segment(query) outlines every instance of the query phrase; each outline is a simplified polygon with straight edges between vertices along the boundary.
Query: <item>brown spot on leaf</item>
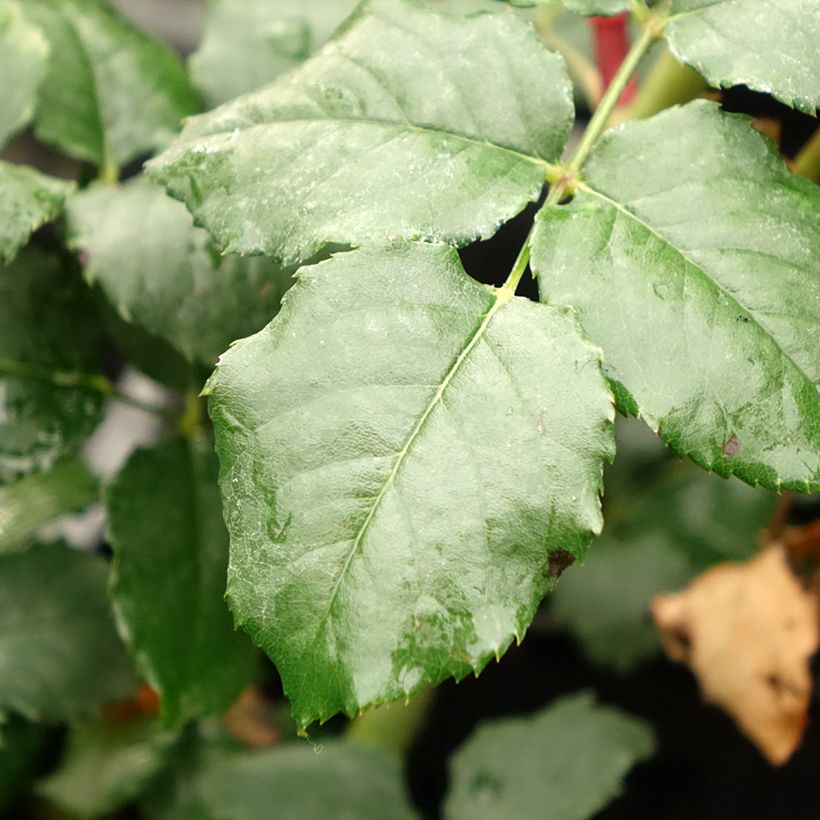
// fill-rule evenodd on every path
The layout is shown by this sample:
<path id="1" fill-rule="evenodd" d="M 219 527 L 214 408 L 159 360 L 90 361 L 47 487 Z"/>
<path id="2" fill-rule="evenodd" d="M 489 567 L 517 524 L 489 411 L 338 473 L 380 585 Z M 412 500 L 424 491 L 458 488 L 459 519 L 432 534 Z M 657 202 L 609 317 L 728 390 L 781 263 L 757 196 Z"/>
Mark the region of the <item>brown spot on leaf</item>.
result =
<path id="1" fill-rule="evenodd" d="M 574 563 L 574 558 L 568 550 L 561 549 L 553 551 L 549 554 L 547 576 L 550 579 L 556 579 L 570 566 Z"/>
<path id="2" fill-rule="evenodd" d="M 740 450 L 741 446 L 739 439 L 734 434 L 725 442 L 723 449 L 723 454 L 731 459 L 736 456 Z"/>

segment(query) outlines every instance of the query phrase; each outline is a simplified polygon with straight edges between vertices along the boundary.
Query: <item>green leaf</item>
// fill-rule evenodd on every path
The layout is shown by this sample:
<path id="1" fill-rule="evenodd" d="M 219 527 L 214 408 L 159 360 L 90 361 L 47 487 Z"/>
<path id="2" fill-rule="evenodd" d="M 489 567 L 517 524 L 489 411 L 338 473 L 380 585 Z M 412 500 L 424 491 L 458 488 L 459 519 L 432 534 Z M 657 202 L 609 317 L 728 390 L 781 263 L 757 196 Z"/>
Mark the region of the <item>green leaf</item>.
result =
<path id="1" fill-rule="evenodd" d="M 65 201 L 74 188 L 74 184 L 46 176 L 27 166 L 13 164 L 0 161 L 0 262 L 10 263 L 28 240 L 33 231 L 56 217 L 62 210 Z"/>
<path id="2" fill-rule="evenodd" d="M 584 566 L 569 568 L 551 598 L 551 612 L 573 633 L 590 659 L 621 672 L 629 672 L 637 663 L 656 654 L 661 647 L 658 635 L 648 615 L 650 601 L 655 595 L 680 589 L 700 572 L 717 562 L 748 559 L 757 549 L 757 535 L 770 521 L 778 496 L 747 486 L 735 479 L 726 480 L 706 474 L 687 462 L 667 461 L 653 469 L 641 465 L 654 436 L 637 422 L 625 420 L 619 425 L 618 454 L 614 465 L 604 474 L 607 491 L 605 506 L 606 529 Z M 632 424 L 639 428 L 644 435 L 635 437 Z"/>
<path id="3" fill-rule="evenodd" d="M 29 247 L 11 266 L 0 270 L 0 483 L 35 470 L 47 469 L 62 455 L 75 449 L 92 431 L 101 417 L 102 401 L 100 386 L 87 374 L 96 372 L 101 338 L 93 318 L 94 309 L 83 283 L 56 258 Z"/>
<path id="4" fill-rule="evenodd" d="M 181 136 L 167 152 L 149 164 L 149 170 L 189 207 L 195 217 L 227 250 L 266 253 L 288 264 L 307 260 L 329 244 L 350 245 L 393 237 L 440 239 L 462 244 L 487 236 L 540 195 L 548 163 L 560 157 L 572 120 L 571 88 L 562 59 L 544 49 L 532 28 L 512 14 L 480 15 L 465 18 L 431 12 L 412 0 L 368 0 L 317 56 L 260 90 L 188 122 Z"/>
<path id="5" fill-rule="evenodd" d="M 184 66 L 168 48 L 133 27 L 101 0 L 25 0 L 24 12 L 29 21 L 40 27 L 51 48 L 47 77 L 42 86 L 35 121 L 35 132 L 40 138 L 76 158 L 94 163 L 98 166 L 120 165 L 167 144 L 179 128 L 182 118 L 198 110 L 198 101 L 188 82 Z"/>
<path id="6" fill-rule="evenodd" d="M 757 91 L 768 93 L 787 104 L 813 116 L 820 105 L 820 15 L 817 0 L 674 0 L 670 19 L 666 26 L 666 36 L 672 50 L 679 60 L 698 70 L 712 85 L 724 87 L 743 84 Z"/>
<path id="7" fill-rule="evenodd" d="M 771 143 L 751 128 L 745 118 L 724 113 L 712 103 L 699 101 L 605 135 L 586 166 L 585 177 L 569 206 L 543 208 L 538 217 L 532 253 L 543 302 L 574 305 L 589 336 L 604 348 L 606 366 L 622 411 L 640 415 L 680 456 L 688 456 L 704 468 L 776 489 L 820 488 L 820 357 L 813 341 L 820 312 L 820 189 L 788 172 Z"/>
<path id="8" fill-rule="evenodd" d="M 151 334 L 139 325 L 124 320 L 101 292 L 97 292 L 97 305 L 100 321 L 111 341 L 125 361 L 159 383 L 179 392 L 184 393 L 204 383 L 211 368 L 193 365 L 165 341 Z"/>
<path id="9" fill-rule="evenodd" d="M 634 765 L 650 756 L 654 750 L 653 735 L 648 725 L 615 709 L 596 705 L 589 693 L 563 699 L 531 716 L 496 721 L 480 727 L 454 755 L 451 765 L 451 786 L 445 809 L 446 820 L 586 820 L 620 794 L 623 778 Z"/>
<path id="10" fill-rule="evenodd" d="M 78 726 L 70 733 L 66 751 L 56 771 L 38 784 L 37 792 L 75 817 L 92 818 L 108 815 L 140 795 L 152 779 L 165 767 L 173 751 L 176 737 L 173 733 L 161 731 L 154 719 L 140 718 L 123 723 L 105 722 L 99 721 Z"/>
<path id="11" fill-rule="evenodd" d="M 82 252 L 87 281 L 98 283 L 121 316 L 169 342 L 189 360 L 212 364 L 231 342 L 260 330 L 275 314 L 282 296 L 291 283 L 293 270 L 284 270 L 263 257 L 219 256 L 205 230 L 194 227 L 191 216 L 183 205 L 167 196 L 163 189 L 144 178 L 136 178 L 120 188 L 100 186 L 89 189 L 72 198 L 68 212 L 70 233 L 69 244 Z"/>
<path id="12" fill-rule="evenodd" d="M 15 551 L 30 546 L 36 531 L 49 521 L 57 516 L 83 509 L 96 501 L 98 496 L 97 482 L 80 458 L 69 457 L 57 463 L 51 471 L 38 473 L 0 487 L 0 553 Z"/>
<path id="13" fill-rule="evenodd" d="M 303 742 L 287 744 L 271 750 L 253 753 L 238 751 L 222 745 L 201 743 L 181 758 L 182 766 L 176 781 L 159 784 L 147 806 L 147 817 L 157 820 L 216 820 L 223 817 L 232 820 L 269 820 L 272 816 L 302 820 L 359 820 L 365 818 L 384 820 L 411 820 L 415 816 L 409 806 L 403 785 L 399 759 L 361 743 L 338 741 L 323 742 L 317 749 Z"/>
<path id="14" fill-rule="evenodd" d="M 9 137 L 29 123 L 34 113 L 38 90 L 45 75 L 49 50 L 46 42 L 39 30 L 25 21 L 18 5 L 8 0 L 0 0 L 0 74 L 4 78 L 0 90 L 0 148 L 4 145 Z"/>
<path id="15" fill-rule="evenodd" d="M 228 599 L 237 620 L 275 661 L 299 726 L 409 695 L 426 685 L 476 672 L 523 634 L 561 565 L 584 554 L 590 533 L 600 529 L 601 461 L 612 453 L 612 401 L 599 372 L 599 352 L 580 336 L 573 316 L 473 282 L 465 275 L 455 251 L 443 245 L 397 244 L 392 247 L 349 253 L 301 271 L 278 316 L 264 331 L 231 347 L 207 385 L 221 463 L 221 483 L 231 541 Z"/>
<path id="16" fill-rule="evenodd" d="M 162 714 L 166 725 L 178 725 L 191 718 L 224 711 L 252 676 L 255 654 L 245 635 L 235 631 L 224 597 L 229 541 L 222 518 L 216 475 L 216 460 L 208 441 L 172 439 L 133 454 L 107 490 L 105 502 L 109 537 L 114 553 L 112 594 L 121 629 L 138 666 L 161 697 Z"/>
<path id="17" fill-rule="evenodd" d="M 0 743 L 0 810 L 4 817 L 20 817 L 20 814 L 12 812 L 17 801 L 27 792 L 34 777 L 43 753 L 45 731 L 42 727 L 13 716 L 3 722 Z"/>
<path id="18" fill-rule="evenodd" d="M 190 68 L 193 79 L 211 105 L 217 105 L 261 86 L 305 59 L 329 38 L 334 29 L 355 9 L 356 0 L 304 0 L 295 7 L 291 0 L 209 0 L 202 42 L 197 52 L 191 57 Z"/>
<path id="19" fill-rule="evenodd" d="M 117 636 L 106 594 L 107 566 L 99 557 L 73 550 L 62 544 L 37 546 L 24 552 L 0 556 L 0 710 L 14 711 L 31 720 L 61 722 L 95 714 L 103 705 L 125 697 L 132 692 L 135 685 L 127 655 Z"/>

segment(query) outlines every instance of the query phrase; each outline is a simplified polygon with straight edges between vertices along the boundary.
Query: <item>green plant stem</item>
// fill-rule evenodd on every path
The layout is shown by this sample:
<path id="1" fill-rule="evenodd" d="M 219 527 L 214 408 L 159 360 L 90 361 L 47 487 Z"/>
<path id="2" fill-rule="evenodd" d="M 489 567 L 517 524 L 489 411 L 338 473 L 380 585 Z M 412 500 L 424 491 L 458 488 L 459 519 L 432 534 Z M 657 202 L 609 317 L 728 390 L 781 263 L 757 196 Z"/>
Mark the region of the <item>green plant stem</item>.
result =
<path id="1" fill-rule="evenodd" d="M 658 36 L 657 26 L 650 19 L 644 27 L 639 38 L 632 46 L 597 107 L 576 149 L 567 166 L 568 175 L 576 175 L 587 159 L 592 149 L 606 128 L 611 115 L 628 83 L 641 60 Z"/>
<path id="2" fill-rule="evenodd" d="M 395 703 L 367 711 L 355 718 L 348 726 L 346 732 L 348 738 L 364 743 L 378 746 L 383 749 L 399 754 L 405 753 L 413 741 L 422 725 L 433 699 L 433 689 L 426 689 L 416 694 L 407 704 Z"/>
<path id="3" fill-rule="evenodd" d="M 803 147 L 794 159 L 791 165 L 793 173 L 813 181 L 820 179 L 820 128 L 818 128 L 812 137 Z"/>
<path id="4" fill-rule="evenodd" d="M 81 372 L 52 370 L 38 365 L 0 358 L 0 375 L 43 381 L 48 382 L 58 387 L 71 388 L 81 388 L 93 391 L 113 400 L 127 404 L 145 412 L 169 418 L 169 414 L 165 409 L 146 402 L 122 392 L 105 375 Z"/>
<path id="5" fill-rule="evenodd" d="M 614 77 L 596 110 L 573 154 L 564 170 L 559 169 L 557 174 L 548 169 L 554 176 L 544 207 L 548 207 L 558 204 L 566 194 L 573 190 L 576 182 L 576 177 L 594 146 L 604 131 L 612 113 L 629 81 L 643 57 L 659 35 L 665 18 L 663 10 L 665 6 L 655 14 L 650 14 L 645 21 L 641 35 L 633 45 Z M 530 261 L 530 243 L 533 231 L 531 229 L 505 282 L 500 290 L 507 295 L 514 293 Z"/>

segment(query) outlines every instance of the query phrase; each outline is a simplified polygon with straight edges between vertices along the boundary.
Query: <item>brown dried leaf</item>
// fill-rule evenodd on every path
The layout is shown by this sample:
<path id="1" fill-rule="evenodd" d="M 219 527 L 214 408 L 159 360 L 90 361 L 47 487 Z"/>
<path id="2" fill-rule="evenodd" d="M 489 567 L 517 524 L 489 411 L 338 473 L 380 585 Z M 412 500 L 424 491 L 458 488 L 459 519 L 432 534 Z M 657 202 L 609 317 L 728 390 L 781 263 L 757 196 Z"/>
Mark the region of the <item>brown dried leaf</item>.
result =
<path id="1" fill-rule="evenodd" d="M 772 544 L 746 563 L 725 563 L 708 570 L 681 593 L 657 596 L 652 603 L 652 611 L 669 658 L 688 664 L 698 678 L 704 697 L 725 709 L 740 728 L 774 766 L 785 763 L 799 745 L 806 724 L 812 684 L 808 660 L 818 647 L 818 622 L 817 599 L 792 572 L 784 546 Z"/>
<path id="2" fill-rule="evenodd" d="M 263 748 L 274 745 L 280 738 L 280 730 L 275 721 L 271 705 L 257 687 L 251 686 L 244 691 L 223 717 L 223 723 L 231 734 L 241 742 L 252 748 Z"/>

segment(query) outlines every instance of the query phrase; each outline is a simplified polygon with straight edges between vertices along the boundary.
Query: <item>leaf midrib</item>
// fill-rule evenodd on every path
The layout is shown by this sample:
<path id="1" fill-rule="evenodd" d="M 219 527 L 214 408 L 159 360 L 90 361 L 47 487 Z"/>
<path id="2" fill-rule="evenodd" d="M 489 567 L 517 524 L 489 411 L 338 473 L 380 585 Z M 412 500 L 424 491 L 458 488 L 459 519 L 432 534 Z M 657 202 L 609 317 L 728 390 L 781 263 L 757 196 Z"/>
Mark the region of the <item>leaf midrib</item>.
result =
<path id="1" fill-rule="evenodd" d="M 481 339 L 497 311 L 512 300 L 513 295 L 511 291 L 501 288 L 495 290 L 495 300 L 487 312 L 483 315 L 480 323 L 445 375 L 398 455 L 394 464 L 384 481 L 372 505 L 353 542 L 333 589 L 327 606 L 319 622 L 315 639 L 319 637 L 326 625 L 340 588 L 354 557 L 358 553 L 365 536 L 387 491 L 394 481 L 403 463 L 433 412 L 440 402 L 446 390 L 466 359 Z"/>
<path id="2" fill-rule="evenodd" d="M 642 218 L 618 201 L 584 183 L 578 183 L 577 187 L 581 190 L 602 200 L 646 229 L 654 236 L 675 252 L 689 265 L 700 273 L 702 277 L 740 308 L 742 312 L 749 316 L 754 325 L 770 340 L 785 359 L 810 386 L 816 387 L 815 382 L 783 347 L 777 339 L 758 319 L 755 312 L 742 303 L 736 295 L 729 291 L 701 265 L 688 256 L 686 252 L 675 244 Z"/>
<path id="3" fill-rule="evenodd" d="M 488 140 L 482 140 L 453 131 L 401 122 L 371 118 L 341 117 L 319 117 L 313 118 L 302 117 L 290 119 L 279 119 L 269 122 L 255 123 L 238 129 L 242 134 L 258 129 L 263 129 L 278 125 L 321 124 L 321 123 L 362 125 L 367 126 L 390 127 L 400 131 L 418 132 L 427 135 L 434 135 L 462 141 L 470 144 L 489 148 L 512 155 L 518 159 L 543 167 L 546 173 L 558 175 L 561 169 L 559 165 L 546 160 Z M 185 149 L 175 152 L 177 157 L 189 150 L 195 145 L 219 137 L 231 137 L 236 129 L 228 129 L 210 132 L 199 136 L 189 136 Z"/>

